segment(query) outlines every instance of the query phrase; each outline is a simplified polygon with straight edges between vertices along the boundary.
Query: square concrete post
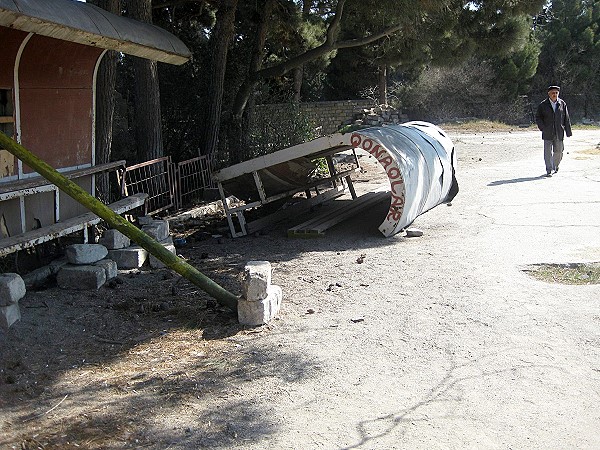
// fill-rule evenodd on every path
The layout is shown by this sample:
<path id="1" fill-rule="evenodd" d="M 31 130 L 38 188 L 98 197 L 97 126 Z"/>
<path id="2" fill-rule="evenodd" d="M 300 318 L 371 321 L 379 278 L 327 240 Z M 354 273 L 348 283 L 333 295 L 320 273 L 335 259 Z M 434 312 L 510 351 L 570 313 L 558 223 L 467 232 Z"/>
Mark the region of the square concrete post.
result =
<path id="1" fill-rule="evenodd" d="M 256 326 L 264 324 L 275 318 L 281 308 L 282 291 L 279 286 L 271 285 L 271 276 L 272 272 L 271 265 L 268 261 L 249 261 L 245 267 L 242 283 L 242 297 L 238 301 L 238 320 L 242 325 Z"/>

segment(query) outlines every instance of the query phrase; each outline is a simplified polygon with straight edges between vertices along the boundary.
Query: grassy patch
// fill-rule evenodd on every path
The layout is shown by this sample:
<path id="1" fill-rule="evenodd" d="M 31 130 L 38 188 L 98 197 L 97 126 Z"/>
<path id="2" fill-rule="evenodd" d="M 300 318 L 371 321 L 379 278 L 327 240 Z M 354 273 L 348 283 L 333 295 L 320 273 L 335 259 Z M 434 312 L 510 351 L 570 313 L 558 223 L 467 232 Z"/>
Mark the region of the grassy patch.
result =
<path id="1" fill-rule="evenodd" d="M 512 125 L 496 121 L 473 119 L 462 119 L 438 124 L 439 127 L 446 131 L 488 132 L 497 131 L 538 131 L 537 125 L 533 123 L 528 126 L 518 125 Z M 581 124 L 580 123 L 571 125 L 574 130 L 599 130 L 600 126 L 589 124 Z"/>
<path id="2" fill-rule="evenodd" d="M 574 285 L 581 285 L 600 284 L 600 262 L 594 263 L 580 263 L 558 264 L 535 264 L 523 270 L 535 279 L 551 283 L 556 283 Z"/>
<path id="3" fill-rule="evenodd" d="M 600 144 L 595 147 L 597 148 L 583 150 L 576 152 L 578 153 L 587 155 L 591 155 L 600 156 Z"/>
<path id="4" fill-rule="evenodd" d="M 480 132 L 503 131 L 517 130 L 521 127 L 514 125 L 510 125 L 499 122 L 483 120 L 459 120 L 438 124 L 438 126 L 445 131 L 475 131 Z M 527 128 L 523 128 L 520 130 L 527 130 Z"/>

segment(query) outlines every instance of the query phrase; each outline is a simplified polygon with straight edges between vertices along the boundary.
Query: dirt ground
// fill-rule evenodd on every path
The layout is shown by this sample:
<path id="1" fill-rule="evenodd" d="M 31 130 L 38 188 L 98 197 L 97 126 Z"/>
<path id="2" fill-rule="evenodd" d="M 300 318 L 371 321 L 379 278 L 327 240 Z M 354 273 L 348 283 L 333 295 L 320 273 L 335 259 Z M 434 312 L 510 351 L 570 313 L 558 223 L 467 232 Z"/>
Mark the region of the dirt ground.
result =
<path id="1" fill-rule="evenodd" d="M 441 205 L 418 218 L 414 225 L 425 232 L 421 238 L 383 237 L 377 229 L 385 213 L 385 204 L 334 227 L 319 239 L 290 239 L 285 230 L 305 219 L 291 219 L 267 232 L 234 240 L 214 237 L 214 222 L 195 221 L 176 231 L 185 235 L 188 243 L 177 251 L 191 264 L 231 291 L 239 293 L 239 274 L 248 260 L 269 260 L 273 266 L 273 283 L 282 286 L 284 299 L 280 317 L 263 327 L 240 327 L 235 316 L 188 282 L 166 270 L 125 272 L 96 292 L 64 291 L 52 286 L 29 293 L 20 301 L 22 320 L 0 335 L 0 449 L 190 449 L 209 448 L 282 449 L 600 449 L 600 284 L 569 285 L 543 282 L 528 275 L 527 269 L 537 264 L 600 262 L 600 130 L 577 130 L 566 142 L 566 153 L 558 175 L 545 179 L 541 142 L 538 131 L 520 130 L 474 132 L 448 129 L 459 155 L 458 179 L 461 190 L 451 206 Z M 377 168 L 366 158 L 358 189 L 368 191 L 382 181 Z"/>

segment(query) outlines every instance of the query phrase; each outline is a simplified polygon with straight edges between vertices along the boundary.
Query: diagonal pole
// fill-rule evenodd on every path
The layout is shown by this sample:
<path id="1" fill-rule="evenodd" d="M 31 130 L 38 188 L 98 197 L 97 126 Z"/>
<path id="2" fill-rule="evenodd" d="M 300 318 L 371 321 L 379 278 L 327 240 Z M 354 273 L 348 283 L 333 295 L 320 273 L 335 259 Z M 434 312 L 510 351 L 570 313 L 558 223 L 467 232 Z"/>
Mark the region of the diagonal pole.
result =
<path id="1" fill-rule="evenodd" d="M 112 227 L 121 232 L 164 263 L 168 267 L 184 277 L 213 297 L 222 305 L 237 312 L 238 297 L 228 291 L 177 256 L 172 253 L 154 239 L 113 211 L 100 201 L 88 193 L 72 181 L 66 178 L 44 161 L 0 131 L 0 148 L 7 150 L 35 170 L 41 175 L 105 221 Z"/>

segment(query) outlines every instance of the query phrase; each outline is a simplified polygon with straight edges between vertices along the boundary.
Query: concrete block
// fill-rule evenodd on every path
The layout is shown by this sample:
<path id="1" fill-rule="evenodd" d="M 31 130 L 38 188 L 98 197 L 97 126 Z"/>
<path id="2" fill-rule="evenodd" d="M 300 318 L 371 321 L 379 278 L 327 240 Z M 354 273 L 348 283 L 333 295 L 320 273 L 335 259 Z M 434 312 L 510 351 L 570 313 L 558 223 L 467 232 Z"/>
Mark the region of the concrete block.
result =
<path id="1" fill-rule="evenodd" d="M 162 245 L 172 245 L 174 244 L 172 236 L 168 236 L 166 239 L 159 241 Z"/>
<path id="2" fill-rule="evenodd" d="M 118 270 L 117 263 L 114 261 L 110 259 L 103 259 L 93 264 L 96 266 L 102 267 L 105 270 L 106 280 L 112 279 L 118 275 Z"/>
<path id="3" fill-rule="evenodd" d="M 26 290 L 24 281 L 19 274 L 13 273 L 0 274 L 0 306 L 8 306 L 16 303 L 25 296 Z"/>
<path id="4" fill-rule="evenodd" d="M 106 281 L 106 272 L 105 267 L 93 265 L 78 265 L 68 264 L 63 266 L 57 274 L 57 283 L 59 287 L 65 289 L 84 290 L 97 289 L 103 285 Z"/>
<path id="5" fill-rule="evenodd" d="M 55 259 L 48 264 L 48 267 L 50 267 L 52 274 L 57 274 L 60 269 L 65 265 L 68 264 L 68 259 L 65 257 Z"/>
<path id="6" fill-rule="evenodd" d="M 155 220 L 141 227 L 144 232 L 158 241 L 162 241 L 169 237 L 169 222 L 166 220 Z"/>
<path id="7" fill-rule="evenodd" d="M 151 268 L 156 269 L 160 269 L 166 267 L 165 264 L 153 255 L 149 253 L 149 264 Z M 175 246 L 171 243 L 172 244 L 163 244 L 164 247 L 171 252 L 171 253 L 176 254 L 176 250 Z"/>
<path id="8" fill-rule="evenodd" d="M 156 220 L 151 216 L 141 216 L 137 218 L 138 224 L 143 227 L 144 225 L 148 225 L 149 224 L 153 221 Z"/>
<path id="9" fill-rule="evenodd" d="M 86 290 L 99 289 L 106 281 L 106 273 L 104 268 L 100 266 L 90 265 L 73 265 L 69 264 L 62 267 L 57 276 L 57 283 L 59 287 L 63 289 Z"/>
<path id="10" fill-rule="evenodd" d="M 53 273 L 51 265 L 46 265 L 32 271 L 24 275 L 23 279 L 25 283 L 26 289 L 31 289 L 36 287 L 43 286 Z"/>
<path id="11" fill-rule="evenodd" d="M 129 247 L 131 243 L 130 239 L 119 231 L 115 229 L 109 229 L 104 232 L 98 243 L 104 246 L 108 249 L 119 249 Z"/>
<path id="12" fill-rule="evenodd" d="M 143 248 L 135 246 L 132 246 L 127 248 L 110 250 L 108 252 L 108 258 L 116 262 L 118 269 L 133 269 L 142 267 L 148 258 L 148 252 Z"/>
<path id="13" fill-rule="evenodd" d="M 267 261 L 249 261 L 244 268 L 244 274 L 242 280 L 242 296 L 248 301 L 256 301 L 266 298 L 268 294 L 267 292 L 271 282 L 271 264 Z"/>
<path id="14" fill-rule="evenodd" d="M 18 303 L 16 303 L 9 305 L 0 307 L 0 327 L 6 330 L 13 324 L 21 319 L 20 309 Z"/>
<path id="15" fill-rule="evenodd" d="M 108 253 L 107 248 L 99 244 L 72 244 L 65 248 L 65 254 L 70 264 L 78 264 L 82 265 L 94 263 L 106 257 Z"/>
<path id="16" fill-rule="evenodd" d="M 280 310 L 282 298 L 282 291 L 280 286 L 272 285 L 268 289 L 268 295 L 263 299 L 255 301 L 249 301 L 243 298 L 238 299 L 238 320 L 240 324 L 251 326 L 256 326 L 264 324 L 276 317 Z"/>

